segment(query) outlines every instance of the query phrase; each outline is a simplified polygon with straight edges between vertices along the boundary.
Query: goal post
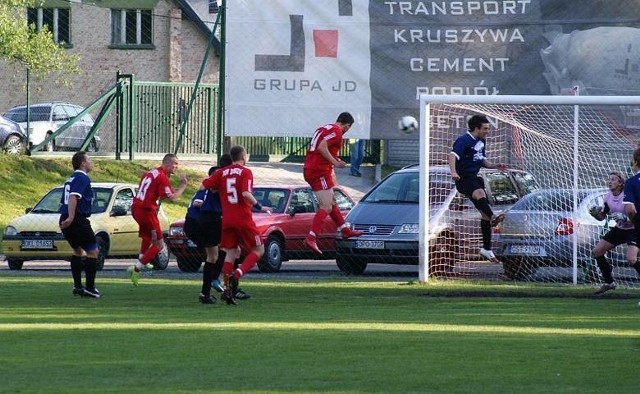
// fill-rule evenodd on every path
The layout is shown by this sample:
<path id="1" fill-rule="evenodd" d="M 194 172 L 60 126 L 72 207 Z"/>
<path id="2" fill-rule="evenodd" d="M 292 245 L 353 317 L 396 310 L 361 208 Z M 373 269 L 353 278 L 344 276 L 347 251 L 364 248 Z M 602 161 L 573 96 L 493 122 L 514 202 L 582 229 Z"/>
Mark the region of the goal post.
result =
<path id="1" fill-rule="evenodd" d="M 512 211 L 503 225 L 493 228 L 492 243 L 506 277 L 510 279 L 578 283 L 583 280 L 600 281 L 598 271 L 590 253 L 601 235 L 614 223 L 607 220 L 600 222 L 584 217 L 584 204 L 598 204 L 607 188 L 607 178 L 610 172 L 618 171 L 627 176 L 631 175 L 629 164 L 632 151 L 638 144 L 640 132 L 640 96 L 543 96 L 521 95 L 466 96 L 456 95 L 420 95 L 420 187 L 422 192 L 419 203 L 419 281 L 426 282 L 444 263 L 447 273 L 462 274 L 485 269 L 488 262 L 481 261 L 477 252 L 480 246 L 480 214 L 462 197 L 449 189 L 454 181 L 445 179 L 433 168 L 446 166 L 453 142 L 466 131 L 468 118 L 475 114 L 486 115 L 493 127 L 487 138 L 486 154 L 489 162 L 504 163 L 514 171 L 502 175 L 484 174 L 494 213 L 508 211 L 514 203 L 535 189 L 542 194 L 536 198 L 547 201 L 548 205 Z M 635 278 L 624 258 L 624 244 L 608 255 L 618 283 L 631 283 Z M 530 177 L 530 190 L 518 190 L 518 176 Z M 455 245 L 449 262 L 444 254 L 446 243 Z M 448 227 L 447 236 L 455 239 L 443 240 L 440 231 Z M 516 186 L 504 184 L 509 178 Z"/>

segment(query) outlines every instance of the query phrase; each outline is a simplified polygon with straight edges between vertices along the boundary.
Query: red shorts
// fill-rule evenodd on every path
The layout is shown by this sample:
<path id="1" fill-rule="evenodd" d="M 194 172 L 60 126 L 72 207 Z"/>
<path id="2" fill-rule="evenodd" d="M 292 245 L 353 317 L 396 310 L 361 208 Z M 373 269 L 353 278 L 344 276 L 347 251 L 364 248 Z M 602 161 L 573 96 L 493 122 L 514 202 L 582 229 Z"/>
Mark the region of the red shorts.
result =
<path id="1" fill-rule="evenodd" d="M 229 249 L 233 249 L 240 245 L 248 249 L 262 245 L 260 234 L 254 222 L 250 221 L 238 225 L 222 224 L 222 229 L 221 240 L 219 246 L 220 248 Z"/>
<path id="2" fill-rule="evenodd" d="M 131 211 L 134 220 L 138 223 L 139 227 L 139 237 L 143 238 L 148 237 L 153 237 L 152 235 L 155 231 L 156 239 L 163 240 L 163 235 L 162 231 L 157 214 L 155 210 L 144 209 L 132 206 Z"/>
<path id="3" fill-rule="evenodd" d="M 305 181 L 310 185 L 313 191 L 326 190 L 333 188 L 336 184 L 336 180 L 334 171 L 323 171 L 321 172 L 310 169 L 304 169 L 303 173 Z"/>

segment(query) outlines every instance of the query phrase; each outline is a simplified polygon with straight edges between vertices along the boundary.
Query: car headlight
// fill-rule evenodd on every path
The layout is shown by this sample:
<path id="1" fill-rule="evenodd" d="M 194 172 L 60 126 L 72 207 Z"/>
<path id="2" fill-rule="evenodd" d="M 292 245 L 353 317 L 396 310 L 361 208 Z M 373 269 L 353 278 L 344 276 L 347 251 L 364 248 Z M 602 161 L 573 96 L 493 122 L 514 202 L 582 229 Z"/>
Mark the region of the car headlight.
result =
<path id="1" fill-rule="evenodd" d="M 182 227 L 175 227 L 171 226 L 169 229 L 169 235 L 172 236 L 184 236 L 184 228 Z"/>
<path id="2" fill-rule="evenodd" d="M 397 232 L 400 234 L 418 234 L 419 232 L 419 224 L 402 224 L 399 231 Z"/>
<path id="3" fill-rule="evenodd" d="M 14 236 L 19 234 L 16 228 L 12 226 L 7 226 L 4 231 L 4 235 Z"/>

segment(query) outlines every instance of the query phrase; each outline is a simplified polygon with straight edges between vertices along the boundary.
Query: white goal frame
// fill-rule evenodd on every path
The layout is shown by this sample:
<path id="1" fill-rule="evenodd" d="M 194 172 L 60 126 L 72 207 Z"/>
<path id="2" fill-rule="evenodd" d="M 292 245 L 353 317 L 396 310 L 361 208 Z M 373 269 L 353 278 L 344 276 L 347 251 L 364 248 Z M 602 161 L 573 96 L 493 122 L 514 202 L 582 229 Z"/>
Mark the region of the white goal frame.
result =
<path id="1" fill-rule="evenodd" d="M 420 95 L 420 139 L 419 143 L 420 161 L 420 172 L 419 179 L 420 185 L 419 214 L 419 282 L 424 283 L 429 281 L 429 231 L 427 227 L 430 217 L 428 202 L 429 198 L 429 173 L 428 169 L 431 150 L 430 144 L 431 126 L 429 121 L 431 113 L 431 104 L 478 104 L 549 105 L 574 105 L 574 141 L 578 132 L 579 118 L 579 105 L 640 105 L 640 97 L 636 96 L 555 96 L 533 95 L 499 95 L 477 96 L 451 95 Z M 577 285 L 578 277 L 577 266 L 573 266 L 573 283 Z M 574 162 L 574 183 L 577 183 L 578 173 Z M 574 143 L 574 150 L 577 150 L 577 143 Z"/>

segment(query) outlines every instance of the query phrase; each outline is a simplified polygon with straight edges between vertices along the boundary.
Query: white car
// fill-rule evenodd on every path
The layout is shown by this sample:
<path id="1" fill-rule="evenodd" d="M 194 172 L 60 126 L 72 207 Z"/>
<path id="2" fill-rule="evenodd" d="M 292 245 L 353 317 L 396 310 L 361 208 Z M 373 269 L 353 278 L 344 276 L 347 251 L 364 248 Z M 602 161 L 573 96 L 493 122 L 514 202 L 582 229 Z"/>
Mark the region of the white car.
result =
<path id="1" fill-rule="evenodd" d="M 65 124 L 79 115 L 85 108 L 74 104 L 58 102 L 30 104 L 29 124 L 27 129 L 27 106 L 17 106 L 7 111 L 4 116 L 20 125 L 29 136 L 29 146 L 33 147 L 41 143 Z M 79 150 L 94 125 L 94 120 L 89 114 L 85 114 L 79 119 L 74 121 L 70 128 L 50 142 L 42 149 L 46 151 L 63 150 Z M 100 137 L 95 136 L 90 142 L 86 150 L 90 152 L 96 152 L 99 148 Z"/>

